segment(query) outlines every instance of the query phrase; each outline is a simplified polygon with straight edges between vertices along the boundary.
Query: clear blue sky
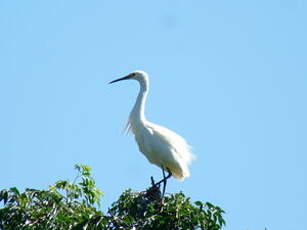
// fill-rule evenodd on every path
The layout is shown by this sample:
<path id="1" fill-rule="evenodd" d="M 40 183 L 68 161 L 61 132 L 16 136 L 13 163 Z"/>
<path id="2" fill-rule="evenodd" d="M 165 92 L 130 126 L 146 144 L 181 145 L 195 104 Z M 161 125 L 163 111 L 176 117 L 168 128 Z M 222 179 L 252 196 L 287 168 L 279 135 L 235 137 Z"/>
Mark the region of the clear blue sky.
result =
<path id="1" fill-rule="evenodd" d="M 181 190 L 195 200 L 210 201 L 226 210 L 227 230 L 260 230 L 264 229 L 295 230 L 307 229 L 307 121 L 307 2 L 302 0 L 243 1 L 97 1 L 14 1 L 2 0 L 0 4 L 0 132 L 1 144 L 0 189 L 15 186 L 20 188 L 33 187 L 42 189 L 59 179 L 72 179 L 75 174 L 73 167 L 76 163 L 88 164 L 92 169 L 98 185 L 105 193 L 102 203 L 104 210 L 125 189 L 144 190 L 149 184 L 149 176 L 161 177 L 161 171 L 151 164 L 140 154 L 132 137 L 123 135 L 121 132 L 135 99 L 138 88 L 136 82 L 123 82 L 108 86 L 107 82 L 137 69 L 145 70 L 151 75 L 151 87 L 146 113 L 148 119 L 177 131 L 188 140 L 198 158 L 191 167 L 192 176 L 182 183 L 171 179 L 167 192 L 177 192 Z"/>

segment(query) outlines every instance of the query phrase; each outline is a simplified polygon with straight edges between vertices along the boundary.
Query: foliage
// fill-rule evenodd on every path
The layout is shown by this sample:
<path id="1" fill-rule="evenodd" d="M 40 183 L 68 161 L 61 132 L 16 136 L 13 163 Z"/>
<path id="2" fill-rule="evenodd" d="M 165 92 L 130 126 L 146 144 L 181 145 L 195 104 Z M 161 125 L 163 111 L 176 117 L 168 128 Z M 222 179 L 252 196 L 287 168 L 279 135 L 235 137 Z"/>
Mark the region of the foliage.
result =
<path id="1" fill-rule="evenodd" d="M 162 199 L 159 187 L 155 186 L 151 186 L 148 190 L 141 192 L 134 192 L 127 190 L 119 197 L 118 201 L 114 202 L 106 214 L 99 210 L 102 193 L 96 186 L 94 181 L 90 173 L 91 169 L 87 166 L 83 165 L 75 165 L 78 174 L 73 182 L 66 180 L 61 180 L 50 186 L 48 190 L 27 189 L 22 193 L 15 187 L 8 189 L 0 190 L 0 202 L 3 201 L 3 208 L 0 208 L 0 230 L 7 230 L 19 229 L 24 230 L 59 230 L 66 229 L 75 230 L 80 229 L 89 230 L 104 229 L 108 230 L 123 229 L 153 229 L 157 230 L 161 229 L 165 230 L 170 229 L 193 229 L 216 230 L 221 229 L 225 222 L 222 216 L 224 210 L 208 202 L 204 203 L 198 201 L 193 204 L 182 192 L 168 195 Z"/>
<path id="2" fill-rule="evenodd" d="M 114 203 L 109 211 L 112 218 L 112 226 L 108 229 L 131 229 L 131 227 L 135 227 L 135 229 L 154 230 L 158 229 L 169 230 L 201 229 L 208 230 L 220 230 L 225 223 L 222 217 L 223 210 L 220 208 L 209 203 L 203 203 L 199 201 L 195 202 L 195 205 L 190 202 L 190 198 L 187 198 L 182 192 L 173 194 L 166 196 L 163 203 L 161 199 L 157 199 L 157 194 L 161 193 L 157 188 L 153 187 L 144 192 L 133 192 L 130 190 L 125 191 L 120 197 L 118 201 Z"/>

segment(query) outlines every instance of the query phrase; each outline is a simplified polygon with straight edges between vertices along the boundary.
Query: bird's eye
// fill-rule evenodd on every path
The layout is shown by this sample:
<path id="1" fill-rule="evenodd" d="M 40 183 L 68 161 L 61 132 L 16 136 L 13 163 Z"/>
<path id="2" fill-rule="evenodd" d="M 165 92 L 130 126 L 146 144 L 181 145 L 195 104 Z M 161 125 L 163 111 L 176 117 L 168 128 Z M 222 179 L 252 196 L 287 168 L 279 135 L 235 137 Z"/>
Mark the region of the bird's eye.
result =
<path id="1" fill-rule="evenodd" d="M 133 73 L 132 72 L 131 77 L 135 77 L 135 73 Z"/>

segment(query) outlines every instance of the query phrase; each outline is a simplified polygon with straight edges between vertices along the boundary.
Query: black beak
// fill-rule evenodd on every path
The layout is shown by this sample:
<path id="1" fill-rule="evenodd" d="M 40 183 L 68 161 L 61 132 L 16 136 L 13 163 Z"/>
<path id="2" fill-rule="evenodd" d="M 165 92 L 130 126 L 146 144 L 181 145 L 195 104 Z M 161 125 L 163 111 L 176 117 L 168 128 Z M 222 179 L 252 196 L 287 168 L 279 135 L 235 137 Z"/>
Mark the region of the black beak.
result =
<path id="1" fill-rule="evenodd" d="M 110 84 L 123 80 L 127 80 L 131 78 L 131 75 L 127 75 L 127 76 L 120 78 L 114 80 L 108 83 Z"/>

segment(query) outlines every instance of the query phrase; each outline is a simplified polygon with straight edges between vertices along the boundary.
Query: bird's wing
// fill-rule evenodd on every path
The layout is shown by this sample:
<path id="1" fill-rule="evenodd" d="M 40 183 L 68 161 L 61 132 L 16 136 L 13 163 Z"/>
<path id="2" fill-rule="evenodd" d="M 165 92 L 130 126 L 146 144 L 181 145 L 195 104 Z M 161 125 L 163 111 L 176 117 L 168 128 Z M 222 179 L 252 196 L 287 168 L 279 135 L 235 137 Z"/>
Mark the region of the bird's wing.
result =
<path id="1" fill-rule="evenodd" d="M 158 136 L 160 140 L 166 143 L 172 150 L 176 152 L 176 156 L 177 154 L 185 163 L 190 164 L 192 160 L 196 159 L 191 150 L 191 148 L 185 140 L 185 139 L 176 133 L 162 126 L 157 125 L 152 123 L 149 123 L 145 125 L 151 130 L 152 134 Z"/>

